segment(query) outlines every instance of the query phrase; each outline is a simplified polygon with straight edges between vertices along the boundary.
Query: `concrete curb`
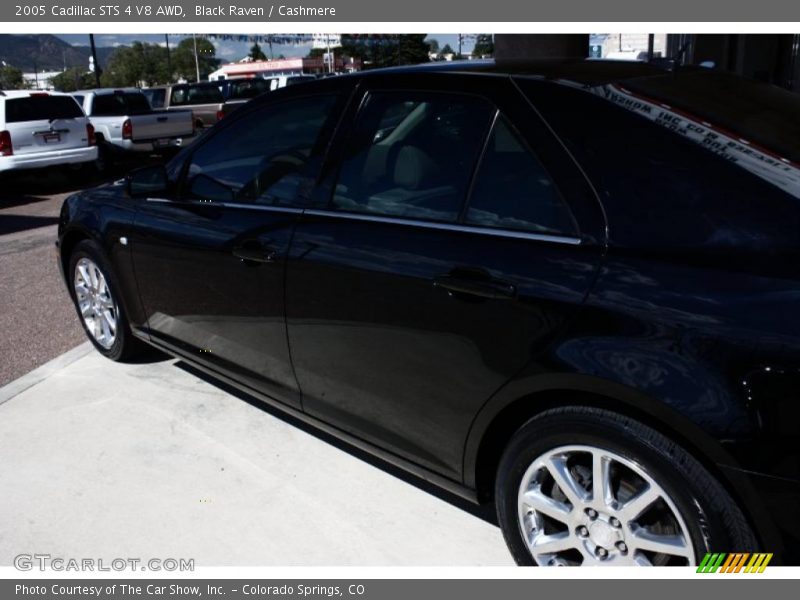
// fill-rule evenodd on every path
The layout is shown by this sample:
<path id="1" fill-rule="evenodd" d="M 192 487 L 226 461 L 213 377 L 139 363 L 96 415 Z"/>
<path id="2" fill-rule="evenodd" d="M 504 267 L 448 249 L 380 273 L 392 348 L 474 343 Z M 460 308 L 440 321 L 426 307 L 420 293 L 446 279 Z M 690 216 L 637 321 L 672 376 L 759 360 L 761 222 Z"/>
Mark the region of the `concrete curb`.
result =
<path id="1" fill-rule="evenodd" d="M 57 357 L 0 388 L 0 405 L 10 400 L 19 394 L 44 380 L 63 368 L 85 356 L 94 350 L 92 344 L 88 341 Z"/>

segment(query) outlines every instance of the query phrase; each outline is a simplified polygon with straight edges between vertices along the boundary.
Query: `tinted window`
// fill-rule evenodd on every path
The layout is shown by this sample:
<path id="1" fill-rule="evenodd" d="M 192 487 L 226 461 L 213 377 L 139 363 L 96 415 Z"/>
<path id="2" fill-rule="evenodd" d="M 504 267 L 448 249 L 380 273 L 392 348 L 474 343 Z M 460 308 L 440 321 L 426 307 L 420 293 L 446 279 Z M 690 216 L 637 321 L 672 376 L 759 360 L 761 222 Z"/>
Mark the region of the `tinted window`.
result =
<path id="1" fill-rule="evenodd" d="M 171 105 L 175 106 L 195 104 L 211 104 L 222 103 L 224 99 L 222 91 L 215 85 L 204 85 L 202 86 L 190 86 L 177 88 L 173 88 L 171 98 Z"/>
<path id="2" fill-rule="evenodd" d="M 493 106 L 481 99 L 450 94 L 396 93 L 371 94 L 359 117 L 344 153 L 344 157 L 333 199 L 334 206 L 347 211 L 425 219 L 452 221 L 458 218 L 473 170 L 494 112 Z"/>
<path id="3" fill-rule="evenodd" d="M 253 78 L 255 79 L 235 80 L 230 82 L 228 89 L 228 99 L 250 99 L 270 90 L 270 86 L 269 81 L 259 78 Z"/>
<path id="4" fill-rule="evenodd" d="M 83 117 L 83 111 L 73 97 L 63 96 L 33 96 L 25 98 L 9 99 L 5 102 L 6 123 L 58 119 L 71 119 Z"/>
<path id="5" fill-rule="evenodd" d="M 143 93 L 146 97 L 153 108 L 163 108 L 165 103 L 166 95 L 166 89 L 151 89 L 149 90 L 143 90 Z"/>
<path id="6" fill-rule="evenodd" d="M 481 226 L 523 230 L 542 233 L 574 233 L 575 229 L 571 215 L 552 180 L 518 133 L 502 116 L 497 122 L 489 140 L 487 148 L 477 173 L 466 216 L 466 222 Z"/>
<path id="7" fill-rule="evenodd" d="M 196 151 L 192 157 L 183 194 L 189 198 L 229 202 L 256 202 L 262 204 L 292 204 L 298 198 L 310 194 L 314 181 L 311 161 L 318 156 L 333 126 L 337 96 L 330 95 L 304 98 L 268 106 L 233 123 L 215 135 Z"/>
<path id="8" fill-rule="evenodd" d="M 95 116 L 120 116 L 145 113 L 150 111 L 150 106 L 146 98 L 142 93 L 136 92 L 120 92 L 111 94 L 99 94 L 95 96 L 92 105 L 92 114 Z"/>

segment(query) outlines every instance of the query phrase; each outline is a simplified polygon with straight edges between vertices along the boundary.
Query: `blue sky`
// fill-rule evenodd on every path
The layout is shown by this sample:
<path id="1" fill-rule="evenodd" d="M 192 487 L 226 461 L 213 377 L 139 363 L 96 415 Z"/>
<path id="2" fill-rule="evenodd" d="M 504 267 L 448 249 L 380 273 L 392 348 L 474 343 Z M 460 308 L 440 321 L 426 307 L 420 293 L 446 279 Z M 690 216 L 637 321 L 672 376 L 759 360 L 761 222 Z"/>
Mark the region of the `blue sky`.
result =
<path id="1" fill-rule="evenodd" d="M 134 41 L 139 41 L 153 43 L 164 43 L 165 39 L 163 34 L 143 34 L 139 35 L 127 34 L 95 34 L 95 41 L 98 46 L 115 46 L 129 44 Z M 243 57 L 248 54 L 251 43 L 228 40 L 211 40 L 217 49 L 217 57 L 225 61 L 233 61 Z M 298 45 L 288 46 L 273 45 L 273 52 L 275 56 L 282 54 L 288 57 L 297 56 L 305 56 L 309 51 L 310 43 Z M 428 38 L 436 38 L 442 48 L 445 44 L 449 44 L 457 50 L 458 34 L 429 34 Z M 65 34 L 57 36 L 73 45 L 89 45 L 89 39 L 87 34 Z M 169 34 L 170 45 L 177 45 L 186 35 Z M 464 52 L 470 51 L 475 42 L 466 39 L 462 46 Z"/>

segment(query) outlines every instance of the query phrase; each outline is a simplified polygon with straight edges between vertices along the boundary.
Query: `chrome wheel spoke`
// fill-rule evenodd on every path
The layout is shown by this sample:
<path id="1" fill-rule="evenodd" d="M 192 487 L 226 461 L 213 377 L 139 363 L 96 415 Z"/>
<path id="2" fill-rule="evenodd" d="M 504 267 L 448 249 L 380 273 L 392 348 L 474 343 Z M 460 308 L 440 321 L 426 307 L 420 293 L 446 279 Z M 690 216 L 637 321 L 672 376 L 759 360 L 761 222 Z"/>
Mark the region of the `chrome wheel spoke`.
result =
<path id="1" fill-rule="evenodd" d="M 654 534 L 642 529 L 634 532 L 630 542 L 637 550 L 640 550 L 688 558 L 693 554 L 687 545 L 685 539 L 680 535 L 666 535 Z"/>
<path id="2" fill-rule="evenodd" d="M 563 523 L 565 523 L 571 511 L 570 507 L 565 504 L 545 495 L 540 488 L 536 487 L 529 490 L 522 495 L 523 503 L 532 509 Z"/>
<path id="3" fill-rule="evenodd" d="M 592 453 L 592 498 L 595 504 L 601 504 L 606 506 L 610 506 L 613 500 L 610 478 L 610 460 L 602 453 Z"/>
<path id="4" fill-rule="evenodd" d="M 644 512 L 654 504 L 661 496 L 660 490 L 656 490 L 650 485 L 633 498 L 629 500 L 621 507 L 620 512 L 623 519 L 627 522 L 633 522 Z"/>
<path id="5" fill-rule="evenodd" d="M 567 532 L 547 535 L 542 534 L 535 537 L 531 546 L 531 550 L 535 555 L 552 554 L 575 548 L 575 541 L 571 535 Z"/>
<path id="6" fill-rule="evenodd" d="M 552 456 L 547 462 L 546 467 L 561 491 L 575 508 L 585 502 L 586 498 L 586 492 L 575 479 L 567 467 L 567 462 L 563 457 L 557 456 Z"/>

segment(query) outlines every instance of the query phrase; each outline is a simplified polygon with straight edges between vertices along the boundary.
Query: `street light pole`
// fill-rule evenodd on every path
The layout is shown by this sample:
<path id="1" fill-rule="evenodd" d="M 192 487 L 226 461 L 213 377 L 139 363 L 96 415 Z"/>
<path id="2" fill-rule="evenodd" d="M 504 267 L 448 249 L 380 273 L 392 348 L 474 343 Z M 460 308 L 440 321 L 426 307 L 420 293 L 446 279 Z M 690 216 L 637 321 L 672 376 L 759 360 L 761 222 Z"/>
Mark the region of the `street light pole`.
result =
<path id="1" fill-rule="evenodd" d="M 169 34 L 165 34 L 166 49 L 167 53 L 168 75 L 169 79 L 168 83 L 172 81 L 173 71 L 172 72 L 171 54 L 169 40 Z"/>
<path id="2" fill-rule="evenodd" d="M 194 52 L 196 71 L 196 82 L 200 82 L 199 60 L 198 56 L 197 43 L 196 34 L 193 33 Z"/>
<path id="3" fill-rule="evenodd" d="M 102 72 L 97 57 L 95 42 L 93 34 L 89 34 L 91 51 L 94 67 L 94 72 L 96 84 L 97 88 L 101 87 L 100 77 Z"/>

